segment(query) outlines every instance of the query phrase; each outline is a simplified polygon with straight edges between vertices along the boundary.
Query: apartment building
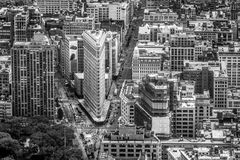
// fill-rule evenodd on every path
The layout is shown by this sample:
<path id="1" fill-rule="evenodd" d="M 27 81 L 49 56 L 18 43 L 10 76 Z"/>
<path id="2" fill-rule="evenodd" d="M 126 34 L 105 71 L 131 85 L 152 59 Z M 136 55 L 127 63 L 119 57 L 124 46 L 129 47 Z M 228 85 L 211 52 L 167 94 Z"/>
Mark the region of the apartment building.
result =
<path id="1" fill-rule="evenodd" d="M 37 0 L 37 5 L 39 8 L 41 13 L 44 14 L 53 14 L 57 13 L 61 10 L 70 10 L 72 9 L 73 1 L 71 0 Z"/>
<path id="2" fill-rule="evenodd" d="M 106 32 L 102 30 L 97 31 L 93 30 L 92 31 L 88 30 L 83 33 L 84 47 L 84 84 L 83 89 L 84 99 L 86 104 L 91 110 L 96 117 L 99 118 L 101 117 L 102 109 L 104 104 L 105 98 L 105 48 Z"/>
<path id="3" fill-rule="evenodd" d="M 162 45 L 149 42 L 150 43 L 139 43 L 134 49 L 133 57 L 132 62 L 132 79 L 135 81 L 139 81 L 148 74 L 154 73 L 158 73 L 160 71 L 169 69 L 169 59 L 167 54 L 165 50 L 163 49 L 166 48 Z"/>
<path id="4" fill-rule="evenodd" d="M 184 33 L 178 33 L 180 34 L 171 35 L 170 42 L 170 56 L 171 70 L 174 71 L 182 71 L 184 66 L 184 60 L 191 60 L 193 61 L 195 57 L 195 35 L 192 35 Z"/>
<path id="5" fill-rule="evenodd" d="M 54 116 L 55 112 L 54 99 L 54 60 L 55 46 L 51 45 L 47 37 L 41 33 L 36 33 L 33 38 L 32 42 L 15 42 L 13 48 L 11 49 L 12 63 L 12 96 L 13 116 L 39 116 L 41 115 L 50 117 Z"/>
<path id="6" fill-rule="evenodd" d="M 102 141 L 101 146 L 101 152 L 106 152 L 113 156 L 113 158 L 117 159 L 118 160 L 137 159 L 140 155 L 142 153 L 146 153 L 146 156 L 154 160 L 158 160 L 161 159 L 161 143 L 159 139 L 154 135 L 149 134 L 151 133 L 145 133 L 144 129 L 139 129 L 134 126 L 120 126 L 118 130 L 118 132 L 111 133 L 106 135 Z"/>
<path id="7" fill-rule="evenodd" d="M 176 21 L 177 21 L 178 17 L 178 14 L 174 12 L 168 8 L 169 9 L 159 9 L 153 10 L 145 9 L 144 12 L 144 17 L 143 22 L 146 23 L 157 23 L 172 22 L 172 23 Z"/>
<path id="8" fill-rule="evenodd" d="M 133 81 L 127 81 L 125 80 L 122 86 L 121 91 L 119 96 L 121 101 L 121 116 L 125 123 L 126 124 L 128 124 L 133 125 L 134 123 L 135 115 L 134 111 L 135 111 L 134 107 L 137 100 L 136 85 Z"/>
<path id="9" fill-rule="evenodd" d="M 95 28 L 95 21 L 93 16 L 84 17 L 80 17 L 74 16 L 69 18 L 71 19 L 69 20 L 65 20 L 63 26 L 63 30 L 66 36 L 67 35 L 80 35 L 86 30 L 94 30 Z"/>
<path id="10" fill-rule="evenodd" d="M 238 44 L 234 44 L 237 46 L 232 46 L 220 47 L 218 48 L 218 52 L 219 60 L 226 63 L 227 65 L 228 84 L 229 87 L 240 87 L 240 54 L 239 56 L 240 49 L 240 45 Z"/>

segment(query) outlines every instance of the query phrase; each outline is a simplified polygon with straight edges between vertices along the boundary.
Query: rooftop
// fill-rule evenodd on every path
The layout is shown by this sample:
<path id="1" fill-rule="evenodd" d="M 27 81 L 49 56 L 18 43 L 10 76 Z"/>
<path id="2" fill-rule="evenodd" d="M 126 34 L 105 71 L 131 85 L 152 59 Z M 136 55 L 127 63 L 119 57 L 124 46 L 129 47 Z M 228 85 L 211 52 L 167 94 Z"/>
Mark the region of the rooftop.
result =
<path id="1" fill-rule="evenodd" d="M 181 154 L 180 150 L 183 150 L 185 148 L 168 148 L 167 150 L 172 159 L 176 159 L 176 160 L 181 158 Z"/>
<path id="2" fill-rule="evenodd" d="M 113 133 L 108 134 L 104 137 L 103 144 L 105 140 L 106 141 L 114 141 L 113 144 L 116 140 L 119 143 L 125 144 L 126 142 L 126 141 L 134 143 L 135 141 L 135 143 L 139 142 L 139 144 L 141 144 L 145 142 L 149 143 L 159 143 L 160 141 L 155 135 L 150 133 L 151 132 L 145 132 L 145 129 L 143 128 L 136 128 L 136 126 L 132 125 L 126 125 L 124 126 L 120 126 L 118 130 Z"/>
<path id="3" fill-rule="evenodd" d="M 142 34 L 149 34 L 150 36 L 150 29 L 148 24 L 147 24 L 143 26 L 140 26 L 139 28 L 139 32 L 137 33 Z"/>
<path id="4" fill-rule="evenodd" d="M 179 145 L 188 144 L 194 144 L 205 145 L 203 144 L 208 145 L 222 145 L 227 146 L 231 145 L 226 143 L 222 140 L 218 140 L 208 139 L 203 138 L 191 139 L 187 138 L 189 139 L 181 138 L 183 139 L 179 138 L 173 138 L 171 139 L 165 140 L 161 140 L 162 145 L 164 145 L 173 144 L 177 146 L 177 145 L 181 146 Z"/>
<path id="5" fill-rule="evenodd" d="M 167 13 L 170 14 L 168 13 L 176 14 L 176 15 L 178 14 L 174 12 L 170 9 L 145 9 L 144 12 L 144 14 L 149 14 L 151 15 L 156 14 Z"/>
<path id="6" fill-rule="evenodd" d="M 186 109 L 189 108 L 187 109 L 194 108 L 195 108 L 195 102 L 194 102 L 188 101 L 190 102 L 182 102 L 178 109 Z"/>
<path id="7" fill-rule="evenodd" d="M 162 58 L 165 54 L 166 56 L 166 52 L 164 46 L 156 44 L 155 45 L 152 43 L 139 43 L 134 49 L 134 53 L 133 57 L 151 57 Z"/>
<path id="8" fill-rule="evenodd" d="M 124 97 L 128 99 L 130 101 L 135 102 L 136 100 L 136 95 L 138 94 L 137 89 L 137 84 L 134 83 L 136 82 L 130 81 L 125 80 L 122 86 L 122 88 L 120 94 L 120 98 L 124 98 Z"/>
<path id="9" fill-rule="evenodd" d="M 11 56 L 0 56 L 0 63 L 3 62 L 11 62 Z"/>
<path id="10" fill-rule="evenodd" d="M 232 88 L 228 89 L 227 93 L 227 97 L 229 101 L 230 99 L 233 100 L 240 100 L 240 89 L 234 88 L 230 89 Z"/>
<path id="11" fill-rule="evenodd" d="M 14 46 L 23 46 L 31 48 L 29 47 L 36 45 L 43 46 L 50 45 L 50 41 L 48 37 L 42 33 L 38 32 L 35 32 L 33 38 L 31 42 L 22 42 L 18 41 L 14 43 Z M 35 48 L 36 50 L 36 47 Z"/>
<path id="12" fill-rule="evenodd" d="M 84 79 L 84 73 L 74 73 L 75 76 L 79 79 Z"/>
<path id="13" fill-rule="evenodd" d="M 91 38 L 91 40 L 92 40 L 97 44 L 95 45 L 100 45 L 104 43 L 105 42 L 106 32 L 107 31 L 101 30 L 88 30 L 84 31 L 84 32 L 87 36 Z M 84 38 L 84 33 L 83 36 Z"/>
<path id="14" fill-rule="evenodd" d="M 198 62 L 186 60 L 184 60 L 184 71 L 197 70 L 202 70 L 203 67 L 208 67 L 210 69 L 214 69 L 214 70 L 218 68 L 219 71 L 220 69 L 220 68 L 222 65 L 223 64 L 219 61 L 214 61 L 202 62 Z"/>

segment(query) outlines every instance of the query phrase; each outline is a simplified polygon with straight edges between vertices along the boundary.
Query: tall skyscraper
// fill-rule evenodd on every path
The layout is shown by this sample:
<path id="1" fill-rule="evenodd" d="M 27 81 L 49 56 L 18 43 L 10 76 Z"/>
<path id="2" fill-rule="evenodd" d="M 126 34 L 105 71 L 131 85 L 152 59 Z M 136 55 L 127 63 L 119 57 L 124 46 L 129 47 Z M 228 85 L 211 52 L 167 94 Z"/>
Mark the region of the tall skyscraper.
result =
<path id="1" fill-rule="evenodd" d="M 83 92 L 86 106 L 89 107 L 96 116 L 96 117 L 100 118 L 104 104 L 105 98 L 105 48 L 106 32 L 101 30 L 99 31 L 92 30 L 92 31 L 88 30 L 83 33 L 84 45 L 84 81 Z"/>
<path id="2" fill-rule="evenodd" d="M 12 62 L 12 98 L 13 116 L 33 116 L 42 115 L 50 117 L 54 115 L 55 108 L 54 107 L 54 59 L 55 47 L 49 43 L 49 41 L 47 37 L 41 33 L 35 33 L 32 42 L 16 42 L 11 50 Z"/>

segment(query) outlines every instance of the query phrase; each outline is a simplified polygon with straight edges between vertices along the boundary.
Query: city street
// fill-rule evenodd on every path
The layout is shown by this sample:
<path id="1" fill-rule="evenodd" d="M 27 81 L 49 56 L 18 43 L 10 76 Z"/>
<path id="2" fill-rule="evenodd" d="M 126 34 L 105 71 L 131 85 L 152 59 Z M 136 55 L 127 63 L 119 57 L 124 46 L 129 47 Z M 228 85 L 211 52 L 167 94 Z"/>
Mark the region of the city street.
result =
<path id="1" fill-rule="evenodd" d="M 122 64 L 121 63 L 121 67 L 120 71 L 121 73 L 119 77 L 121 79 L 132 79 L 132 62 L 133 52 L 136 45 L 138 41 L 137 40 L 138 36 L 137 38 L 139 28 L 142 24 L 142 19 L 134 19 L 132 22 L 131 27 L 130 27 L 127 35 L 128 35 L 127 37 L 130 37 L 129 43 L 126 47 L 126 45 L 123 46 L 123 52 L 121 56 L 122 57 L 124 57 L 124 60 Z M 129 38 L 125 38 L 127 39 Z"/>
<path id="2" fill-rule="evenodd" d="M 108 100 L 111 100 L 111 106 L 105 124 L 100 126 L 93 123 L 83 109 L 79 105 L 78 99 L 74 94 L 70 93 L 70 89 L 66 85 L 65 79 L 61 75 L 60 73 L 56 73 L 55 78 L 55 82 L 56 96 L 59 100 L 60 106 L 63 110 L 64 114 L 64 118 L 67 123 L 74 128 L 76 139 L 79 147 L 83 152 L 83 156 L 84 160 L 88 160 L 88 156 L 85 147 L 85 139 L 82 139 L 81 134 L 88 134 L 92 135 L 92 139 L 96 145 L 95 147 L 99 149 L 101 144 L 102 136 L 108 131 L 115 131 L 118 126 L 118 120 L 121 115 L 120 102 L 118 95 L 114 93 L 117 88 L 118 90 L 118 94 L 120 90 L 122 82 L 126 79 L 132 79 L 132 62 L 133 52 L 135 47 L 137 43 L 138 27 L 142 24 L 142 20 L 135 17 L 131 24 L 126 37 L 127 44 L 125 43 L 122 47 L 123 51 L 121 57 L 124 59 L 121 65 L 120 72 L 119 76 L 117 80 L 112 82 L 112 86 L 109 92 Z M 96 158 L 99 153 L 98 149 L 94 154 Z M 97 134 L 99 136 L 93 136 Z M 73 95 L 71 97 L 68 95 Z"/>

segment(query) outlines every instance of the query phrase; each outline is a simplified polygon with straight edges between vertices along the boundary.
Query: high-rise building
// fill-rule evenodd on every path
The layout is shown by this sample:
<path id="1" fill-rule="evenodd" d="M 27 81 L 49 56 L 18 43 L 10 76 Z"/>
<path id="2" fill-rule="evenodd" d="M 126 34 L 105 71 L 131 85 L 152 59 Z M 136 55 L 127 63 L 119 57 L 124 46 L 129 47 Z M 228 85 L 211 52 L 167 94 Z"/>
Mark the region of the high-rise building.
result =
<path id="1" fill-rule="evenodd" d="M 178 74 L 163 71 L 158 74 L 150 74 L 146 76 L 143 80 L 142 84 L 140 86 L 140 97 L 141 97 L 140 101 L 136 103 L 135 108 L 135 124 L 138 126 L 144 126 L 149 130 L 154 131 L 155 134 L 159 137 L 171 137 L 172 133 L 172 126 L 171 122 L 172 120 L 172 116 L 170 112 L 170 98 L 172 98 L 171 94 L 172 90 L 171 84 L 173 79 L 177 80 L 180 75 Z"/>
<path id="2" fill-rule="evenodd" d="M 13 48 L 11 49 L 12 63 L 12 96 L 13 116 L 35 116 L 42 115 L 50 117 L 55 114 L 54 99 L 54 60 L 55 46 L 51 45 L 47 37 L 41 33 L 36 33 L 33 38 L 32 42 L 15 42 Z"/>
<path id="3" fill-rule="evenodd" d="M 180 33 L 182 34 L 171 35 L 170 42 L 170 52 L 171 70 L 174 71 L 182 71 L 183 69 L 184 64 L 184 60 L 191 60 L 193 61 L 195 57 L 195 36 L 193 35 L 189 35 L 185 33 Z"/>
<path id="4" fill-rule="evenodd" d="M 105 100 L 105 48 L 106 32 L 102 30 L 91 30 L 93 31 L 88 30 L 83 33 L 84 45 L 84 82 L 83 91 L 85 103 L 87 107 L 89 107 L 96 117 L 100 119 L 101 115 Z"/>

